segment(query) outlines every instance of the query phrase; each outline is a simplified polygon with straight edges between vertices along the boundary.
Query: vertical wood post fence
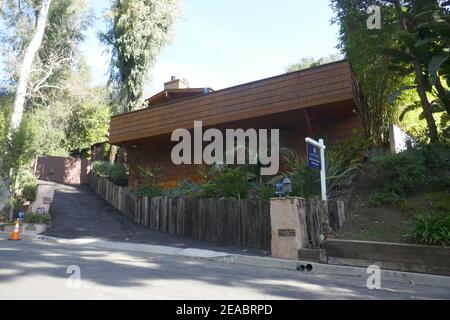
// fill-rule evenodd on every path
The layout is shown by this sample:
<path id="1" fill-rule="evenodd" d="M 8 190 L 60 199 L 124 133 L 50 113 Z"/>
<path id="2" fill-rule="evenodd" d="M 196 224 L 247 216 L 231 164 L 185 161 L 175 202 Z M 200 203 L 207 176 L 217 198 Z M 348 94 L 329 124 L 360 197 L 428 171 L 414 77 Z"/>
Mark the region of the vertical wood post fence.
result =
<path id="1" fill-rule="evenodd" d="M 176 198 L 160 197 L 138 197 L 129 188 L 116 186 L 106 178 L 91 173 L 90 178 L 90 187 L 113 206 L 135 222 L 157 231 L 230 245 L 237 245 L 242 247 L 270 251 L 271 247 L 271 235 L 270 204 L 268 200 L 254 199 L 246 199 L 240 200 L 233 198 L 192 198 L 180 197 Z M 324 232 L 323 223 L 328 220 L 329 212 L 320 199 L 310 198 L 305 201 L 307 231 L 308 231 L 309 248 L 318 248 L 321 242 L 320 235 Z"/>
<path id="2" fill-rule="evenodd" d="M 213 198 L 209 199 L 199 198 L 137 197 L 129 188 L 116 186 L 107 179 L 91 173 L 90 180 L 90 187 L 113 206 L 134 221 L 151 229 L 172 234 L 231 245 L 237 245 L 248 248 L 270 251 L 271 239 L 270 205 L 268 200 L 252 199 L 246 199 L 240 200 L 232 198 L 221 199 Z"/>

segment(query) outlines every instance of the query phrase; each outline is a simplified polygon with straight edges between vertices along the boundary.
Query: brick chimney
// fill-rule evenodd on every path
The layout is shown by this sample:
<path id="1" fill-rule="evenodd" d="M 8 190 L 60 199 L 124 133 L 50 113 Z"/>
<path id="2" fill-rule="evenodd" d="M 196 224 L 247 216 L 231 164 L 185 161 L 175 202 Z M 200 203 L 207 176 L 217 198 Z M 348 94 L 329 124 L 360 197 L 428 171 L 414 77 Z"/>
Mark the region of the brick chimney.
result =
<path id="1" fill-rule="evenodd" d="M 164 90 L 175 89 L 185 89 L 189 88 L 189 83 L 184 79 L 176 79 L 175 75 L 174 77 L 173 75 L 171 78 L 171 81 L 164 83 Z"/>

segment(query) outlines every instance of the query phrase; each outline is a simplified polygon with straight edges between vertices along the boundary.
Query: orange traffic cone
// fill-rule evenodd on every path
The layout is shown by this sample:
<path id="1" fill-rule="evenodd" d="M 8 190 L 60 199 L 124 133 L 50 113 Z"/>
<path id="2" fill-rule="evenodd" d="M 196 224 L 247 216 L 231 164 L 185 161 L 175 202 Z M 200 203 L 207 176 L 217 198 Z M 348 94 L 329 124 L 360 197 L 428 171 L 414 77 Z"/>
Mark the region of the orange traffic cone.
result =
<path id="1" fill-rule="evenodd" d="M 11 233 L 9 241 L 10 240 L 15 240 L 13 241 L 21 240 L 20 235 L 20 222 L 18 218 L 16 221 L 15 227 L 12 233 Z"/>

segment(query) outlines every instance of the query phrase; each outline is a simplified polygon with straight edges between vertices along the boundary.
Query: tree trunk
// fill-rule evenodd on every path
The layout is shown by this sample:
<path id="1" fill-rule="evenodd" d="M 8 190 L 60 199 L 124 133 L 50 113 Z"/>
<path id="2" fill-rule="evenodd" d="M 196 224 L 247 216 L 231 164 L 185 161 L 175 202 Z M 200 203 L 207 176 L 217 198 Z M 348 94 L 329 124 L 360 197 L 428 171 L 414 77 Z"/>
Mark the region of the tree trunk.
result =
<path id="1" fill-rule="evenodd" d="M 414 61 L 413 61 L 416 78 L 415 80 L 417 85 L 417 92 L 420 98 L 421 103 L 422 107 L 428 127 L 431 142 L 437 142 L 439 138 L 438 137 L 438 133 L 434 117 L 433 117 L 431 104 L 429 102 L 426 92 L 425 80 L 420 62 L 414 53 L 410 52 L 410 55 L 413 57 Z M 395 0 L 394 2 L 396 9 L 400 25 L 406 32 L 411 32 L 408 26 L 408 22 L 403 13 L 403 9 L 400 0 Z"/>
<path id="2" fill-rule="evenodd" d="M 417 91 L 420 98 L 421 103 L 422 107 L 429 130 L 429 134 L 431 142 L 437 142 L 439 138 L 438 137 L 438 133 L 435 120 L 433 116 L 432 107 L 428 99 L 425 88 L 425 81 L 420 64 L 417 60 L 414 63 L 416 77 Z"/>
<path id="3" fill-rule="evenodd" d="M 30 77 L 34 58 L 41 45 L 46 25 L 51 0 L 43 0 L 41 6 L 38 19 L 36 25 L 36 29 L 32 39 L 26 50 L 22 64 L 19 71 L 19 79 L 14 103 L 14 107 L 8 137 L 11 138 L 14 131 L 18 129 L 20 126 L 25 105 L 25 101 L 27 92 L 28 81 Z M 10 168 L 9 179 L 1 179 L 2 189 L 8 185 L 10 186 L 10 196 L 14 198 L 15 190 L 15 186 L 16 182 L 14 176 L 16 173 L 13 168 Z M 13 209 L 11 205 L 10 216 L 11 220 L 13 216 Z M 4 1 L 0 0 L 0 9 Z"/>
<path id="4" fill-rule="evenodd" d="M 13 114 L 12 116 L 10 133 L 18 128 L 21 122 L 24 109 L 27 90 L 28 81 L 30 77 L 34 58 L 41 45 L 47 21 L 48 13 L 51 0 L 43 0 L 41 6 L 38 19 L 37 21 L 35 33 L 25 53 L 24 59 L 21 66 L 14 106 Z"/>
<path id="5" fill-rule="evenodd" d="M 118 149 L 116 145 L 112 145 L 110 146 L 109 155 L 109 163 L 114 164 L 115 162 L 115 161 L 117 154 Z"/>
<path id="6" fill-rule="evenodd" d="M 440 99 L 447 113 L 450 115 L 450 100 L 448 96 L 447 95 L 447 91 L 443 86 L 439 78 L 440 77 L 437 77 L 435 86 L 438 92 L 439 99 Z"/>

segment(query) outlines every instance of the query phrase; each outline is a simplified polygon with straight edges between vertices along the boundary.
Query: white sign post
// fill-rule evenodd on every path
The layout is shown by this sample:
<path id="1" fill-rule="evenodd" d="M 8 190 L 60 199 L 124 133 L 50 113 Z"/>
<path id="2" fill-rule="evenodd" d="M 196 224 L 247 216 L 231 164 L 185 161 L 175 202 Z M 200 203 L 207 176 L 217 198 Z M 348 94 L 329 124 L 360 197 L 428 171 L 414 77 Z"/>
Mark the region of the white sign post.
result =
<path id="1" fill-rule="evenodd" d="M 323 139 L 316 141 L 310 138 L 306 138 L 305 140 L 307 144 L 311 145 L 320 149 L 320 167 L 321 185 L 322 201 L 328 201 L 327 197 L 326 176 L 325 155 L 325 151 L 326 147 Z M 309 160 L 310 155 L 308 153 L 308 162 Z"/>

